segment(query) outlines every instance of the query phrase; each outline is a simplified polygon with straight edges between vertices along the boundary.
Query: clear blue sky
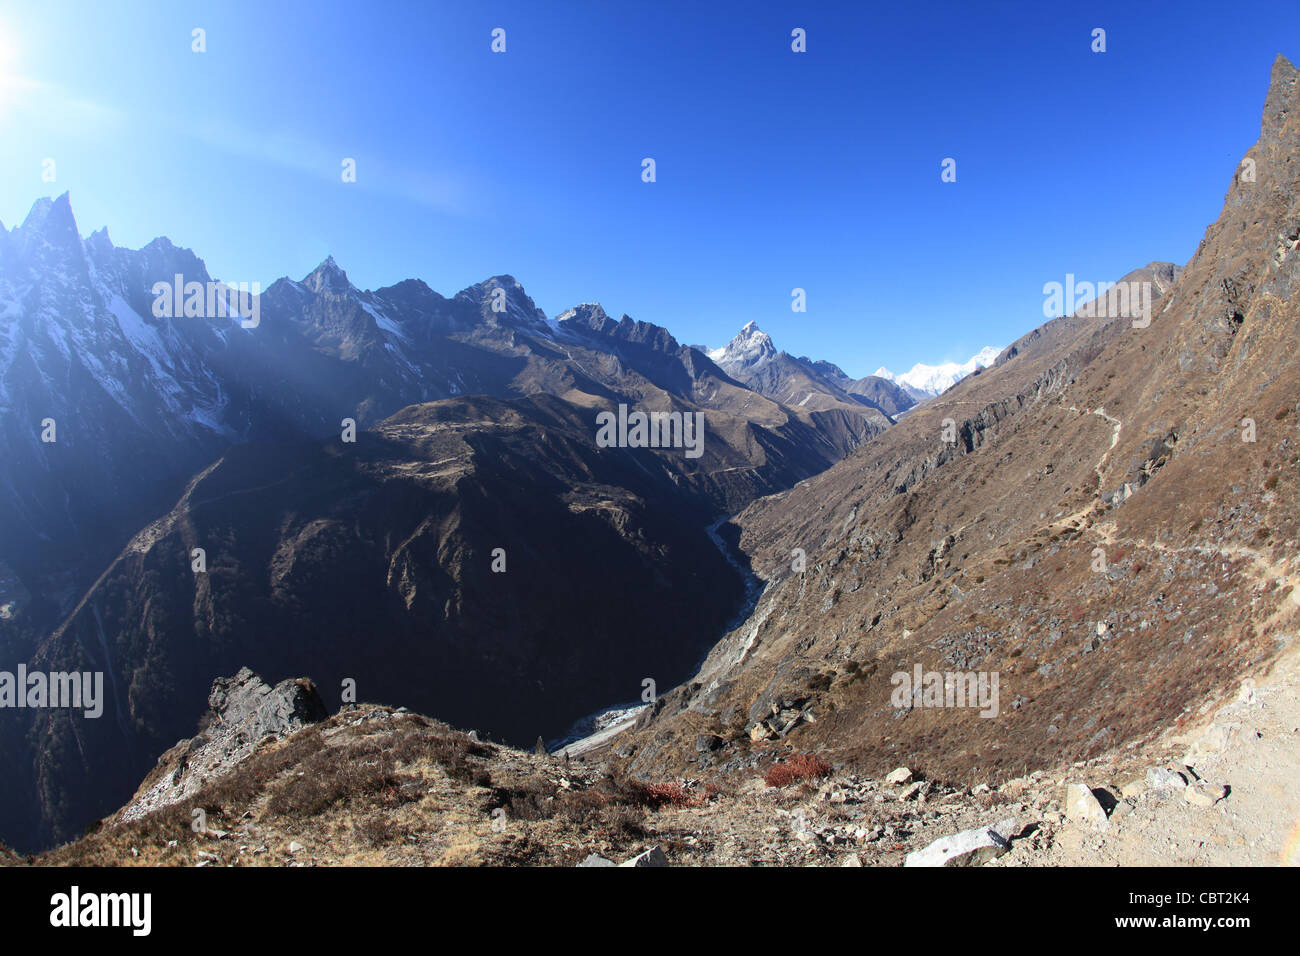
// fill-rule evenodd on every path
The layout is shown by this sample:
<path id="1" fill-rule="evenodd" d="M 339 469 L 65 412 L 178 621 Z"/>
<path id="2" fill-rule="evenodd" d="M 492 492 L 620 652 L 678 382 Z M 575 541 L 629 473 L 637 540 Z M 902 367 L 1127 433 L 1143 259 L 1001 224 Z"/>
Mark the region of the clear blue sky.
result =
<path id="1" fill-rule="evenodd" d="M 719 345 L 753 319 L 786 351 L 834 360 L 853 374 L 967 357 L 986 344 L 1002 345 L 1041 322 L 1045 281 L 1110 280 L 1155 258 L 1185 262 L 1219 211 L 1236 163 L 1256 138 L 1270 68 L 1276 53 L 1300 57 L 1300 3 L 1286 2 L 949 3 L 570 2 L 470 3 L 0 2 L 0 220 L 13 227 L 38 196 L 70 191 L 83 234 L 106 224 L 116 244 L 137 247 L 162 234 L 200 254 L 214 275 L 234 282 L 303 276 L 331 252 L 358 286 L 373 288 L 417 276 L 445 295 L 499 272 L 514 274 L 550 316 L 583 300 L 666 326 L 683 342 Z M 790 311 L 790 290 L 807 289 L 808 313 Z M 792 28 L 806 28 L 808 53 L 790 51 Z M 340 182 L 342 158 L 356 158 L 358 182 Z M 957 159 L 957 183 L 940 183 L 940 162 Z M 1090 52 L 1092 28 L 1107 30 L 1107 53 Z M 506 29 L 507 53 L 490 52 L 492 28 Z M 206 29 L 207 53 L 191 53 L 192 28 Z M 656 159 L 658 182 L 641 182 L 642 158 Z M 43 158 L 56 159 L 56 183 L 41 182 Z"/>

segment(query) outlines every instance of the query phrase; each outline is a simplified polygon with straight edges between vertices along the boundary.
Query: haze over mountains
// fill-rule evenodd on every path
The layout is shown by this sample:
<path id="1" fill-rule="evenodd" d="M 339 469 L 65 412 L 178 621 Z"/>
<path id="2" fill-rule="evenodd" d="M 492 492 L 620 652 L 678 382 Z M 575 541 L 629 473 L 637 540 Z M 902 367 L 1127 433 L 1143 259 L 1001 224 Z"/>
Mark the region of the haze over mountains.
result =
<path id="1" fill-rule="evenodd" d="M 891 424 L 876 408 L 857 402 L 787 409 L 756 397 L 698 352 L 681 346 L 662 327 L 607 316 L 599 305 L 583 305 L 549 321 L 511 276 L 494 277 L 446 299 L 415 279 L 372 292 L 356 289 L 331 257 L 301 281 L 280 279 L 260 296 L 260 326 L 244 329 L 236 319 L 155 319 L 152 310 L 154 281 L 211 281 L 201 260 L 162 237 L 139 251 L 115 248 L 104 229 L 82 241 L 66 194 L 37 202 L 22 225 L 0 236 L 0 407 L 4 412 L 1 514 L 7 528 L 0 568 L 23 583 L 46 616 L 65 610 L 122 542 L 194 473 L 232 443 L 337 434 L 346 416 L 365 428 L 407 405 L 465 394 L 517 397 L 545 392 L 587 408 L 620 400 L 711 411 L 711 453 L 734 467 L 742 459 L 754 468 L 705 480 L 719 503 L 733 504 L 824 468 L 857 443 Z M 42 443 L 40 422 L 53 419 L 58 441 Z M 736 404 L 746 403 L 744 427 L 730 421 Z M 489 293 L 502 291 L 497 312 Z"/>
<path id="2" fill-rule="evenodd" d="M 1281 56 L 1273 69 L 1251 180 L 1232 175 L 1223 212 L 1186 268 L 1154 261 L 1123 278 L 1151 286 L 1151 312 L 1078 312 L 1036 327 L 1002 352 L 987 348 L 968 363 L 853 380 L 832 363 L 789 356 L 752 322 L 721 350 L 684 347 L 664 328 L 583 303 L 549 320 L 511 276 L 497 276 L 445 298 L 414 278 L 373 292 L 356 289 L 332 257 L 300 281 L 280 279 L 260 296 L 258 321 L 154 318 L 154 283 L 211 280 L 201 259 L 161 238 L 138 251 L 114 248 L 105 230 L 80 238 L 68 196 L 38 201 L 21 227 L 0 231 L 0 646 L 7 661 L 107 675 L 104 719 L 53 708 L 3 713 L 0 758 L 16 771 L 0 799 L 0 835 L 24 849 L 64 840 L 123 803 L 166 749 L 191 732 L 210 683 L 248 666 L 274 680 L 311 673 L 331 709 L 349 679 L 363 698 L 410 707 L 520 743 L 562 732 L 577 716 L 637 697 L 649 677 L 662 694 L 612 751 L 645 776 L 752 770 L 792 751 L 824 753 L 874 769 L 919 759 L 931 774 L 1010 774 L 1139 742 L 1288 645 L 1300 586 L 1296 427 L 1299 418 L 1300 74 Z M 891 673 L 913 667 L 1001 673 L 1004 706 L 997 719 L 895 704 Z M 705 416 L 704 455 L 694 460 L 677 448 L 598 447 L 595 415 L 619 406 Z M 745 603 L 748 571 L 766 585 L 754 608 Z M 716 548 L 712 528 L 730 515 L 729 550 Z"/>
<path id="3" fill-rule="evenodd" d="M 704 532 L 707 524 L 756 498 L 814 474 L 893 424 L 879 405 L 839 392 L 789 406 L 735 379 L 664 329 L 585 303 L 548 320 L 511 276 L 496 276 L 446 299 L 416 279 L 374 291 L 358 290 L 331 257 L 300 281 L 280 279 L 260 295 L 255 328 L 234 317 L 156 318 L 154 285 L 212 281 L 201 260 L 162 237 L 140 250 L 117 249 L 103 229 L 82 240 L 67 195 L 38 201 L 20 227 L 0 231 L 0 526 L 0 643 L 9 658 L 107 671 L 111 719 L 75 732 L 60 714 L 19 713 L 4 723 L 0 750 L 26 770 L 0 803 L 3 830 L 61 836 L 129 791 L 143 765 L 190 722 L 190 702 L 217 674 L 252 663 L 272 673 L 295 672 L 309 631 L 315 670 L 334 662 L 365 687 L 519 741 L 557 734 L 594 707 L 635 696 L 646 673 L 680 680 L 739 602 L 745 584 Z M 674 449 L 590 449 L 597 411 L 619 407 L 706 416 L 702 457 Z M 369 632 L 390 612 L 395 615 L 387 657 Z M 631 605 L 648 608 L 631 628 L 600 616 Z M 684 622 L 665 619 L 669 592 L 694 606 Z M 494 547 L 505 548 L 513 573 L 486 578 Z M 558 541 L 585 548 L 570 561 L 542 560 L 563 550 Z M 438 635 L 424 650 L 402 655 L 417 633 Z M 88 751 L 71 743 L 75 733 L 103 739 Z M 206 571 L 190 571 L 194 548 L 206 553 Z M 355 445 L 342 440 L 348 420 L 362 431 Z M 505 583 L 528 581 L 529 594 L 510 595 Z M 530 610 L 500 619 L 487 607 Z M 362 643 L 376 651 L 358 663 Z M 428 667 L 409 666 L 427 651 Z"/>

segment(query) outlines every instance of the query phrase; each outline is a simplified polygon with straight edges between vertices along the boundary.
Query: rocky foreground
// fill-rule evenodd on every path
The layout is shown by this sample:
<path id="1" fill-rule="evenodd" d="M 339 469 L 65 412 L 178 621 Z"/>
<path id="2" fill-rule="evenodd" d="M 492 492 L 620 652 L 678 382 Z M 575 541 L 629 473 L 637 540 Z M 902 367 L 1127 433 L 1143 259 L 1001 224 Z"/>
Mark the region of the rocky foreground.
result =
<path id="1" fill-rule="evenodd" d="M 350 865 L 814 865 L 818 866 L 1293 865 L 1300 863 L 1295 827 L 1300 808 L 1300 653 L 1291 652 L 1262 677 L 1244 681 L 1235 700 L 1210 702 L 1150 741 L 1086 763 L 1040 770 L 1000 783 L 927 779 L 921 757 L 876 780 L 816 755 L 789 753 L 757 768 L 708 779 L 635 780 L 610 751 L 574 760 L 505 747 L 399 708 L 355 704 L 328 718 L 311 681 L 285 681 L 271 688 L 249 671 L 215 682 L 202 732 L 164 754 L 131 803 L 72 843 L 32 859 L 2 854 L 9 865 L 327 866 Z"/>

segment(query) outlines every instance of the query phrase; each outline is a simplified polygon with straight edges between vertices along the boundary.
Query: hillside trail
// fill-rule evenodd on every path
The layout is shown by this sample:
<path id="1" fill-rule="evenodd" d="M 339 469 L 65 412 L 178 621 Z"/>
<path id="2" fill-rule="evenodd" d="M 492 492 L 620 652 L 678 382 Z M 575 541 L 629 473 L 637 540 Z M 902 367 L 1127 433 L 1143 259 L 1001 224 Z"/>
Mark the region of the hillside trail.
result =
<path id="1" fill-rule="evenodd" d="M 1189 732 L 1169 731 L 1137 752 L 1115 757 L 1115 767 L 1106 779 L 1089 777 L 1099 771 L 1080 767 L 1059 771 L 1059 784 L 1074 782 L 1096 787 L 1129 783 L 1130 794 L 1114 793 L 1126 806 L 1101 826 L 1064 819 L 1049 840 L 1017 841 L 1015 850 L 991 866 L 1139 866 L 1184 865 L 1235 866 L 1300 865 L 1300 642 L 1295 642 L 1261 679 L 1246 678 L 1237 698 L 1227 703 L 1210 701 L 1201 709 L 1202 723 Z M 1117 535 L 1114 522 L 1096 521 L 1103 507 L 1098 494 L 1076 511 L 1052 522 L 1050 527 L 1092 534 L 1102 546 L 1128 545 L 1164 553 L 1193 552 L 1210 558 L 1244 562 L 1242 568 L 1260 588 L 1291 588 L 1289 597 L 1269 619 L 1255 623 L 1258 631 L 1295 621 L 1300 599 L 1300 578 L 1286 559 L 1276 560 L 1252 548 L 1229 544 L 1171 547 L 1160 541 Z M 1150 766 L 1165 766 L 1228 788 L 1228 796 L 1208 808 L 1192 805 L 1181 790 L 1153 790 L 1139 783 Z M 1119 440 L 1123 423 L 1100 408 L 1088 410 L 1062 404 L 1065 411 L 1102 418 L 1112 429 L 1110 440 L 1094 466 L 1099 490 L 1104 486 L 1108 461 Z"/>
<path id="2" fill-rule="evenodd" d="M 1125 800 L 1130 810 L 1112 814 L 1104 829 L 1067 821 L 1048 846 L 1006 856 L 1000 865 L 1089 866 L 1300 866 L 1300 647 L 1292 647 L 1263 678 L 1243 681 L 1239 695 L 1190 733 L 1169 733 L 1144 750 L 1148 767 L 1162 751 L 1168 765 L 1185 773 L 1189 763 L 1199 778 L 1228 787 L 1228 795 L 1209 808 L 1189 804 L 1181 790 L 1146 790 Z M 1087 771 L 1075 771 L 1083 780 Z"/>

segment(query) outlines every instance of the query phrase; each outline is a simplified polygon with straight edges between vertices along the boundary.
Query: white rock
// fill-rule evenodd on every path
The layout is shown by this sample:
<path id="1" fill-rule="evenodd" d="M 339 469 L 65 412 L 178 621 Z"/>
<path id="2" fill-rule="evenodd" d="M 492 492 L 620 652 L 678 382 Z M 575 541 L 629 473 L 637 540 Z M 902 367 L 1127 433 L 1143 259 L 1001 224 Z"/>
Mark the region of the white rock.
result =
<path id="1" fill-rule="evenodd" d="M 907 801 L 918 797 L 924 785 L 920 782 L 913 782 L 904 789 L 899 795 L 898 799 L 901 801 Z"/>
<path id="2" fill-rule="evenodd" d="M 660 846 L 655 846 L 641 854 L 620 864 L 621 867 L 667 867 L 669 863 Z"/>
<path id="3" fill-rule="evenodd" d="M 1065 815 L 1067 819 L 1088 824 L 1099 829 L 1107 828 L 1109 823 L 1105 810 L 1094 795 L 1090 787 L 1085 784 L 1077 783 L 1066 786 L 1065 805 Z"/>
<path id="4" fill-rule="evenodd" d="M 899 767 L 884 778 L 884 784 L 892 786 L 901 786 L 910 783 L 914 776 L 908 767 Z"/>
<path id="5" fill-rule="evenodd" d="M 1211 807 L 1227 795 L 1226 788 L 1220 785 L 1208 783 L 1202 780 L 1188 786 L 1183 790 L 1185 799 L 1190 805 L 1206 808 Z"/>
<path id="6" fill-rule="evenodd" d="M 1255 684 L 1254 680 L 1250 678 L 1245 678 L 1242 683 L 1239 694 L 1239 702 L 1243 704 L 1249 705 L 1253 703 L 1255 699 Z"/>
<path id="7" fill-rule="evenodd" d="M 1187 786 L 1187 780 L 1181 773 L 1165 768 L 1156 767 L 1148 769 L 1146 776 L 1146 782 L 1148 787 L 1153 790 L 1180 790 Z"/>
<path id="8" fill-rule="evenodd" d="M 977 866 L 1002 855 L 1010 849 L 1010 840 L 1019 831 L 1015 818 L 1008 818 L 989 826 L 965 831 L 937 840 L 925 848 L 908 854 L 904 862 L 905 867 Z"/>
<path id="9" fill-rule="evenodd" d="M 1240 724 L 1230 723 L 1228 724 L 1213 724 L 1192 744 L 1183 759 L 1183 763 L 1187 765 L 1193 765 L 1202 757 L 1223 752 L 1228 746 L 1234 732 L 1240 728 Z"/>

